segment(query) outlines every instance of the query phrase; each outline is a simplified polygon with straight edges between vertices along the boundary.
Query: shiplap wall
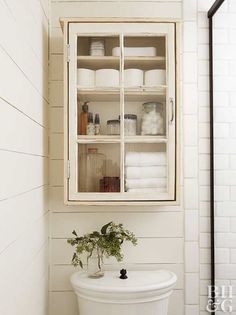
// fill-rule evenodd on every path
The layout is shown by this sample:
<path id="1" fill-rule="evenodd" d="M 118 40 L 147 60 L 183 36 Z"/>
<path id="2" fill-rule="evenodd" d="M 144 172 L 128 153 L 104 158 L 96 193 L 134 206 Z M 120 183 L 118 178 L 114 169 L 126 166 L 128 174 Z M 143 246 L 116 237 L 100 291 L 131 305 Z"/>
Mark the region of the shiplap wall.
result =
<path id="1" fill-rule="evenodd" d="M 169 207 L 131 207 L 138 212 L 131 213 L 131 208 L 126 207 L 126 212 L 119 213 L 119 207 L 92 207 L 78 206 L 68 207 L 63 204 L 63 99 L 62 91 L 63 83 L 63 73 L 62 56 L 63 48 L 62 33 L 59 23 L 59 17 L 139 17 L 182 18 L 182 2 L 178 0 L 172 1 L 146 1 L 51 1 L 50 58 L 50 107 L 51 111 L 50 120 L 50 199 L 51 221 L 51 256 L 50 279 L 50 315 L 78 315 L 76 299 L 69 281 L 69 277 L 74 270 L 70 263 L 72 250 L 65 241 L 71 235 L 71 231 L 76 228 L 82 233 L 99 228 L 104 224 L 110 221 L 121 222 L 138 236 L 139 242 L 137 247 L 124 246 L 125 258 L 124 265 L 127 267 L 148 269 L 153 268 L 166 268 L 175 272 L 178 276 L 178 284 L 171 299 L 169 315 L 184 315 L 184 301 L 183 290 L 184 284 L 183 263 L 184 259 L 183 236 L 183 210 L 181 206 Z"/>
<path id="2" fill-rule="evenodd" d="M 47 125 L 48 98 L 48 27 L 49 23 L 48 0 L 0 0 L 0 138 L 0 172 L 1 176 L 0 193 L 0 304 L 0 314 L 7 315 L 25 315 L 29 314 L 42 315 L 47 314 L 48 304 L 48 207 L 47 201 L 48 183 L 47 166 L 48 162 Z"/>

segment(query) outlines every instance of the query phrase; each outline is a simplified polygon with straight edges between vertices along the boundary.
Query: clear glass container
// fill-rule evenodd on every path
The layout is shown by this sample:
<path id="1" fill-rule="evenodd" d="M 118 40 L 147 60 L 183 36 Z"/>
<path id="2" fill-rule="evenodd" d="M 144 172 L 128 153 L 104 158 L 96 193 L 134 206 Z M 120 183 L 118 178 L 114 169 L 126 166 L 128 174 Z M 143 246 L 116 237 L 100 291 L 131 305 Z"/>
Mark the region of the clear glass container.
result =
<path id="1" fill-rule="evenodd" d="M 93 249 L 93 250 L 91 254 L 88 254 L 87 259 L 87 274 L 89 278 L 100 278 L 104 276 L 104 272 L 103 268 L 104 264 L 103 261 L 103 257 L 101 249 L 97 246 Z"/>
<path id="2" fill-rule="evenodd" d="M 154 102 L 148 102 L 143 104 L 142 114 L 141 129 L 141 135 L 163 135 L 164 133 L 164 124 L 163 105 L 162 103 Z"/>
<path id="3" fill-rule="evenodd" d="M 125 114 L 124 117 L 124 132 L 126 136 L 135 136 L 137 133 L 137 116 L 133 114 Z"/>
<path id="4" fill-rule="evenodd" d="M 108 120 L 107 123 L 107 134 L 110 135 L 119 135 L 120 133 L 120 121 L 118 120 Z"/>
<path id="5" fill-rule="evenodd" d="M 82 192 L 99 192 L 100 190 L 100 180 L 105 176 L 106 166 L 106 157 L 104 154 L 98 153 L 98 149 L 96 148 L 88 148 L 88 152 L 86 153 L 81 153 L 79 156 L 79 191 Z"/>

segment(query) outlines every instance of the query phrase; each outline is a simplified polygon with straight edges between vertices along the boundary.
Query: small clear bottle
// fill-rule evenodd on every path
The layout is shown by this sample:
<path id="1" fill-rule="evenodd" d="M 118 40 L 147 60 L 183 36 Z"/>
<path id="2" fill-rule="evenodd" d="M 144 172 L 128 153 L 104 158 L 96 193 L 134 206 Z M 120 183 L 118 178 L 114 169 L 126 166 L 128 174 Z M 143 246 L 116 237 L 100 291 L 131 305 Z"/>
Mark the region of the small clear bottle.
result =
<path id="1" fill-rule="evenodd" d="M 95 114 L 95 119 L 94 123 L 95 131 L 95 135 L 100 135 L 100 130 L 101 128 L 100 123 L 100 119 L 99 114 Z"/>
<path id="2" fill-rule="evenodd" d="M 87 132 L 85 133 L 88 135 L 95 135 L 95 128 L 93 120 L 93 113 L 89 113 L 88 116 Z"/>

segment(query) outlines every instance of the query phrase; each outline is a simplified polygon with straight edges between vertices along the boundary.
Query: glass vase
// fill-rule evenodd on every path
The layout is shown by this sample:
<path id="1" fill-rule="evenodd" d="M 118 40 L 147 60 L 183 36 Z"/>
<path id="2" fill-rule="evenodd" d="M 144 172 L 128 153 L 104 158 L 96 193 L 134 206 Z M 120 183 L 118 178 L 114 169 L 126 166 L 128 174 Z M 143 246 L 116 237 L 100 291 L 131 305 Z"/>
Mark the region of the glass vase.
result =
<path id="1" fill-rule="evenodd" d="M 103 263 L 103 256 L 101 251 L 99 248 L 95 248 L 91 254 L 88 254 L 87 259 L 87 273 L 89 278 L 100 278 L 104 276 Z"/>

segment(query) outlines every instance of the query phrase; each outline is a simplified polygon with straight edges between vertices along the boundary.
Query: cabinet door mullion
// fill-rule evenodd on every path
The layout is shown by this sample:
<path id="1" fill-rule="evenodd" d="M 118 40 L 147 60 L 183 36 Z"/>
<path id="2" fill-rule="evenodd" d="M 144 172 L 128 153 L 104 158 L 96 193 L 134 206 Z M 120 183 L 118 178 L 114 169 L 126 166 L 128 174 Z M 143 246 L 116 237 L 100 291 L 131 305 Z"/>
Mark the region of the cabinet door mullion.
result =
<path id="1" fill-rule="evenodd" d="M 124 193 L 125 189 L 124 180 L 125 174 L 124 159 L 125 153 L 124 132 L 124 37 L 122 33 L 120 36 L 120 138 L 121 136 L 120 151 L 121 155 L 120 156 L 120 183 L 121 193 Z"/>

